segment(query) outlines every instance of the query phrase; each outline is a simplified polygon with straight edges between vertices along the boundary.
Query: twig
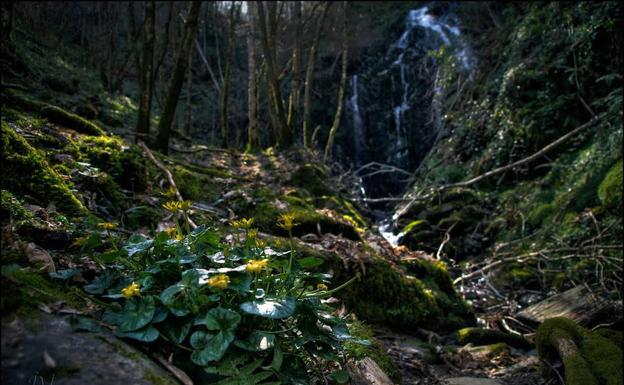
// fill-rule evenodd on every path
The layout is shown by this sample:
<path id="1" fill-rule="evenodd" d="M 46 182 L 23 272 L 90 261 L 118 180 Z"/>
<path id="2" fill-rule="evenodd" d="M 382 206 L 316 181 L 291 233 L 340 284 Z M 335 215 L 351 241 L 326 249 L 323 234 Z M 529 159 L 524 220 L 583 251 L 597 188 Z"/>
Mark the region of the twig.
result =
<path id="1" fill-rule="evenodd" d="M 188 149 L 184 149 L 172 146 L 170 146 L 170 150 L 180 153 L 195 153 L 203 151 L 225 153 L 231 154 L 233 153 L 229 150 L 216 148 L 211 148 L 204 146 L 199 146 L 194 148 Z"/>
<path id="2" fill-rule="evenodd" d="M 444 236 L 444 238 L 439 247 L 436 254 L 436 259 L 439 260 L 441 259 L 441 255 L 444 245 L 450 241 L 450 233 L 455 226 L 459 222 L 455 222 L 446 232 Z"/>
<path id="3" fill-rule="evenodd" d="M 179 191 L 171 173 L 161 162 L 157 160 L 149 149 L 143 141 L 139 141 L 139 146 L 143 149 L 145 153 L 152 161 L 165 175 L 168 181 L 171 186 L 175 191 L 176 197 L 179 202 L 184 200 L 181 195 Z M 197 226 L 189 217 L 188 219 L 189 223 L 194 230 Z"/>

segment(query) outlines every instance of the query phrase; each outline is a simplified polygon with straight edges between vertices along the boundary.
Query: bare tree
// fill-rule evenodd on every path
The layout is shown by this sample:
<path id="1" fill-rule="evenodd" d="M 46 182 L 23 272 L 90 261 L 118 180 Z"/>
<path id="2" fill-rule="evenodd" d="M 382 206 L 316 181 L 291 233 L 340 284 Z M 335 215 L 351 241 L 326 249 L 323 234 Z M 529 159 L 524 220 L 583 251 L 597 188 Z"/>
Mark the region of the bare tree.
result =
<path id="1" fill-rule="evenodd" d="M 185 74 L 188 61 L 188 56 L 193 43 L 197 27 L 201 2 L 197 1 L 192 1 L 185 25 L 183 38 L 181 46 L 176 56 L 175 64 L 172 70 L 173 74 L 165 102 L 165 107 L 160 120 L 158 130 L 158 135 L 156 145 L 159 150 L 164 154 L 168 154 L 170 133 L 172 124 Z"/>
<path id="2" fill-rule="evenodd" d="M 247 142 L 247 152 L 254 152 L 259 146 L 258 123 L 258 105 L 257 92 L 258 88 L 256 71 L 256 46 L 254 30 L 254 16 L 252 10 L 248 9 L 248 15 L 249 19 L 247 27 L 247 34 L 246 38 L 248 59 L 248 119 Z"/>
<path id="3" fill-rule="evenodd" d="M 292 59 L 292 77 L 291 90 L 289 99 L 288 118 L 287 122 L 290 132 L 294 132 L 294 128 L 297 118 L 300 96 L 300 70 L 303 33 L 302 5 L 301 1 L 296 1 L 294 4 L 295 42 Z"/>
<path id="4" fill-rule="evenodd" d="M 155 1 L 147 1 L 145 4 L 146 17 L 144 26 L 145 40 L 143 46 L 143 57 L 141 69 L 142 73 L 140 77 L 139 88 L 140 86 L 140 95 L 138 117 L 136 130 L 135 143 L 140 139 L 144 140 L 149 136 L 150 127 L 151 107 L 152 103 L 154 76 L 153 70 L 154 64 L 154 50 L 155 28 Z"/>
<path id="5" fill-rule="evenodd" d="M 308 59 L 305 78 L 304 100 L 303 129 L 303 142 L 305 148 L 309 147 L 309 138 L 311 107 L 311 94 L 313 81 L 314 69 L 322 28 L 330 6 L 332 2 L 326 2 L 322 15 L 318 22 L 313 38 Z"/>
<path id="6" fill-rule="evenodd" d="M 344 96 L 346 85 L 346 77 L 348 58 L 348 47 L 347 24 L 347 2 L 343 1 L 343 19 L 342 42 L 342 66 L 341 77 L 338 96 L 337 108 L 333 123 L 329 133 L 328 140 L 324 152 L 323 161 L 327 162 L 331 152 L 337 130 L 340 123 L 344 100 Z"/>
<path id="7" fill-rule="evenodd" d="M 229 145 L 229 126 L 228 115 L 229 93 L 231 79 L 231 75 L 233 63 L 233 53 L 235 42 L 235 27 L 236 3 L 232 2 L 230 5 L 228 28 L 228 43 L 226 53 L 226 61 L 224 82 L 222 96 L 221 120 L 222 142 L 222 146 L 227 148 Z"/>

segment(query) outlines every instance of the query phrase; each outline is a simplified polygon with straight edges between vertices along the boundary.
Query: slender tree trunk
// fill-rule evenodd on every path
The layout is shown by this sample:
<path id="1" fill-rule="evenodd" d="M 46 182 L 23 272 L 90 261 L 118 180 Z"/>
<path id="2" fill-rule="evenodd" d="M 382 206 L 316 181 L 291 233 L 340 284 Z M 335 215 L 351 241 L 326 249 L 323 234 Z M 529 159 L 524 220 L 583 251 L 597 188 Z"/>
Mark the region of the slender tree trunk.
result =
<path id="1" fill-rule="evenodd" d="M 282 96 L 277 72 L 276 57 L 276 51 L 271 47 L 276 47 L 276 35 L 270 32 L 274 27 L 267 24 L 267 19 L 265 15 L 263 3 L 259 1 L 255 3 L 257 7 L 261 32 L 261 38 L 265 59 L 266 57 L 268 81 L 276 114 L 276 121 L 277 125 L 276 129 L 278 134 L 277 143 L 279 147 L 285 147 L 291 143 L 291 136 L 288 129 L 286 113 Z M 273 7 L 274 3 L 269 5 Z M 272 19 L 275 17 L 270 15 Z"/>
<path id="2" fill-rule="evenodd" d="M 229 126 L 228 115 L 229 93 L 230 84 L 233 61 L 233 53 L 235 40 L 234 27 L 236 3 L 232 2 L 230 5 L 228 32 L 228 44 L 226 52 L 226 62 L 224 83 L 222 95 L 221 123 L 222 139 L 222 146 L 226 149 L 229 145 Z"/>
<path id="3" fill-rule="evenodd" d="M 255 39 L 253 26 L 254 22 L 253 17 L 253 12 L 249 9 L 249 18 L 247 34 L 246 38 L 248 55 L 248 119 L 247 142 L 247 152 L 253 152 L 257 150 L 259 146 L 258 133 L 258 123 L 257 106 L 258 102 L 257 95 L 256 57 Z"/>
<path id="4" fill-rule="evenodd" d="M 344 96 L 346 85 L 348 54 L 347 20 L 347 2 L 343 1 L 343 20 L 342 43 L 342 69 L 338 97 L 336 114 L 335 115 L 333 124 L 330 130 L 328 140 L 325 148 L 323 160 L 324 162 L 328 161 L 335 138 L 336 133 L 340 123 L 344 100 Z"/>
<path id="5" fill-rule="evenodd" d="M 301 1 L 296 1 L 294 5 L 295 8 L 294 13 L 296 29 L 295 32 L 295 45 L 292 58 L 292 78 L 291 91 L 289 99 L 288 118 L 287 122 L 290 133 L 294 132 L 294 128 L 297 118 L 297 114 L 299 106 L 300 96 L 300 68 L 303 32 L 302 7 Z"/>
<path id="6" fill-rule="evenodd" d="M 185 115 L 184 134 L 190 135 L 191 124 L 192 114 L 192 60 L 193 56 L 192 49 L 189 53 L 188 63 L 187 86 L 187 91 L 186 106 Z"/>
<path id="7" fill-rule="evenodd" d="M 164 111 L 162 113 L 158 128 L 158 134 L 156 146 L 163 154 L 168 154 L 171 127 L 176 109 L 180 92 L 185 75 L 189 52 L 193 43 L 197 27 L 201 2 L 194 0 L 191 4 L 187 20 L 185 24 L 185 30 L 183 40 L 180 48 L 176 56 L 172 79 L 167 94 Z"/>
<path id="8" fill-rule="evenodd" d="M 144 30 L 145 32 L 145 39 L 143 49 L 142 71 L 140 85 L 141 90 L 140 95 L 138 118 L 136 130 L 135 143 L 140 139 L 147 140 L 150 130 L 151 107 L 152 103 L 154 77 L 153 73 L 154 53 L 155 23 L 155 1 L 147 1 L 145 4 L 146 17 Z"/>
<path id="9" fill-rule="evenodd" d="M 304 99 L 303 130 L 303 139 L 304 147 L 309 147 L 309 132 L 311 125 L 310 119 L 311 113 L 311 95 L 314 70 L 314 66 L 316 59 L 320 37 L 323 25 L 330 6 L 332 2 L 327 2 L 325 6 L 321 17 L 318 22 L 312 42 L 312 44 L 308 58 L 305 80 Z"/>

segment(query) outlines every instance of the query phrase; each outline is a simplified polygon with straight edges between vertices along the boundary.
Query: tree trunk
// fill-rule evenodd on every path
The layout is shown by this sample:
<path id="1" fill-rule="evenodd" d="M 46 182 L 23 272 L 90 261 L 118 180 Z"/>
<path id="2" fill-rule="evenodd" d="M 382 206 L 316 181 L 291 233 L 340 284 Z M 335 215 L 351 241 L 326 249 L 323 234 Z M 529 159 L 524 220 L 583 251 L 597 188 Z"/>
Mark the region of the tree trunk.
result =
<path id="1" fill-rule="evenodd" d="M 184 78 L 188 61 L 188 56 L 193 42 L 197 27 L 201 2 L 194 0 L 191 4 L 187 20 L 185 24 L 185 30 L 183 40 L 180 48 L 176 56 L 172 79 L 167 94 L 164 111 L 162 113 L 158 129 L 158 134 L 156 146 L 163 154 L 168 154 L 169 140 L 171 130 L 171 126 L 176 109 L 180 92 Z"/>
<path id="2" fill-rule="evenodd" d="M 347 2 L 343 1 L 343 20 L 342 43 L 342 69 L 338 97 L 336 114 L 335 115 L 333 124 L 330 130 L 328 140 L 325 148 L 323 160 L 324 162 L 328 161 L 334 141 L 337 130 L 340 123 L 343 106 L 346 83 L 348 56 L 347 18 Z"/>
<path id="3" fill-rule="evenodd" d="M 261 32 L 261 40 L 267 65 L 267 80 L 269 84 L 272 102 L 276 116 L 277 144 L 281 147 L 285 147 L 291 143 L 291 136 L 288 128 L 285 108 L 282 96 L 277 72 L 276 53 L 272 47 L 276 47 L 276 35 L 270 32 L 271 30 L 276 31 L 275 27 L 271 25 L 267 26 L 267 19 L 265 15 L 263 3 L 259 1 L 255 3 L 257 7 Z M 269 18 L 276 19 L 272 11 Z"/>
<path id="4" fill-rule="evenodd" d="M 193 56 L 192 49 L 189 53 L 188 63 L 187 86 L 187 93 L 186 104 L 185 117 L 184 132 L 186 135 L 190 135 L 191 124 L 192 116 L 192 60 Z"/>
<path id="5" fill-rule="evenodd" d="M 313 80 L 314 66 L 316 59 L 320 37 L 323 25 L 330 6 L 332 2 L 327 2 L 325 6 L 321 17 L 317 25 L 308 57 L 304 88 L 304 104 L 303 127 L 303 139 L 304 147 L 309 147 L 309 139 L 308 141 L 310 127 L 311 103 L 311 93 Z"/>
<path id="6" fill-rule="evenodd" d="M 229 145 L 229 127 L 228 114 L 229 92 L 233 60 L 233 53 L 235 40 L 234 29 L 235 13 L 236 5 L 234 1 L 230 5 L 228 32 L 228 44 L 226 52 L 226 58 L 225 75 L 222 96 L 221 123 L 222 139 L 222 147 L 227 148 Z"/>
<path id="7" fill-rule="evenodd" d="M 258 133 L 258 120 L 257 109 L 258 99 L 256 98 L 257 94 L 256 67 L 256 54 L 255 39 L 253 25 L 253 12 L 249 11 L 249 18 L 247 34 L 246 38 L 247 42 L 248 60 L 248 125 L 247 152 L 253 152 L 257 150 L 259 146 Z"/>
<path id="8" fill-rule="evenodd" d="M 149 1 L 145 3 L 146 18 L 144 30 L 145 32 L 145 39 L 143 49 L 142 71 L 140 85 L 140 96 L 138 118 L 136 130 L 135 143 L 141 140 L 147 140 L 150 129 L 151 108 L 152 102 L 154 77 L 153 73 L 154 53 L 155 21 L 155 1 Z"/>
<path id="9" fill-rule="evenodd" d="M 301 48 L 303 33 L 302 6 L 301 1 L 297 1 L 294 5 L 295 8 L 294 13 L 296 29 L 295 32 L 295 45 L 292 58 L 292 78 L 291 91 L 289 99 L 288 118 L 287 122 L 290 132 L 294 132 L 294 128 L 297 118 L 297 114 L 299 106 L 300 94 L 300 74 Z"/>

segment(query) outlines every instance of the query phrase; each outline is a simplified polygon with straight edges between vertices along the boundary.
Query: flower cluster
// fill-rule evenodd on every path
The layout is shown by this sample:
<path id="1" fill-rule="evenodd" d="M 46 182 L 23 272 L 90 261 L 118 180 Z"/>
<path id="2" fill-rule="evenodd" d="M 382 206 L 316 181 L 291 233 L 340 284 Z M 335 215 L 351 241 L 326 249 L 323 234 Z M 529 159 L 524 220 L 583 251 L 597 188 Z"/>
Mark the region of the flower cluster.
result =
<path id="1" fill-rule="evenodd" d="M 225 274 L 219 274 L 213 277 L 212 277 L 207 280 L 207 284 L 211 287 L 220 289 L 224 289 L 229 285 L 230 281 L 229 277 Z"/>
<path id="2" fill-rule="evenodd" d="M 245 268 L 248 272 L 255 273 L 255 274 L 259 273 L 263 270 L 268 270 L 269 266 L 268 268 L 269 260 L 267 259 L 259 259 L 255 260 L 252 260 L 247 263 Z"/>
<path id="3" fill-rule="evenodd" d="M 102 222 L 97 224 L 97 227 L 104 229 L 108 231 L 116 229 L 118 226 L 117 224 L 109 222 Z"/>
<path id="4" fill-rule="evenodd" d="M 252 225 L 255 219 L 251 218 L 247 219 L 248 218 L 243 218 L 239 220 L 235 220 L 231 221 L 231 225 L 236 228 L 247 229 L 249 229 Z"/>
<path id="5" fill-rule="evenodd" d="M 121 294 L 126 298 L 130 298 L 134 296 L 140 296 L 140 286 L 134 282 L 133 281 L 130 285 L 123 289 L 122 288 Z"/>
<path id="6" fill-rule="evenodd" d="M 178 211 L 178 210 L 187 211 L 189 210 L 193 202 L 189 201 L 170 201 L 165 203 L 162 207 L 169 211 L 173 212 L 174 213 Z"/>
<path id="7" fill-rule="evenodd" d="M 297 223 L 294 223 L 295 218 L 296 218 L 295 214 L 291 213 L 287 213 L 279 216 L 277 226 L 287 231 L 291 231 L 293 227 L 297 225 Z"/>

